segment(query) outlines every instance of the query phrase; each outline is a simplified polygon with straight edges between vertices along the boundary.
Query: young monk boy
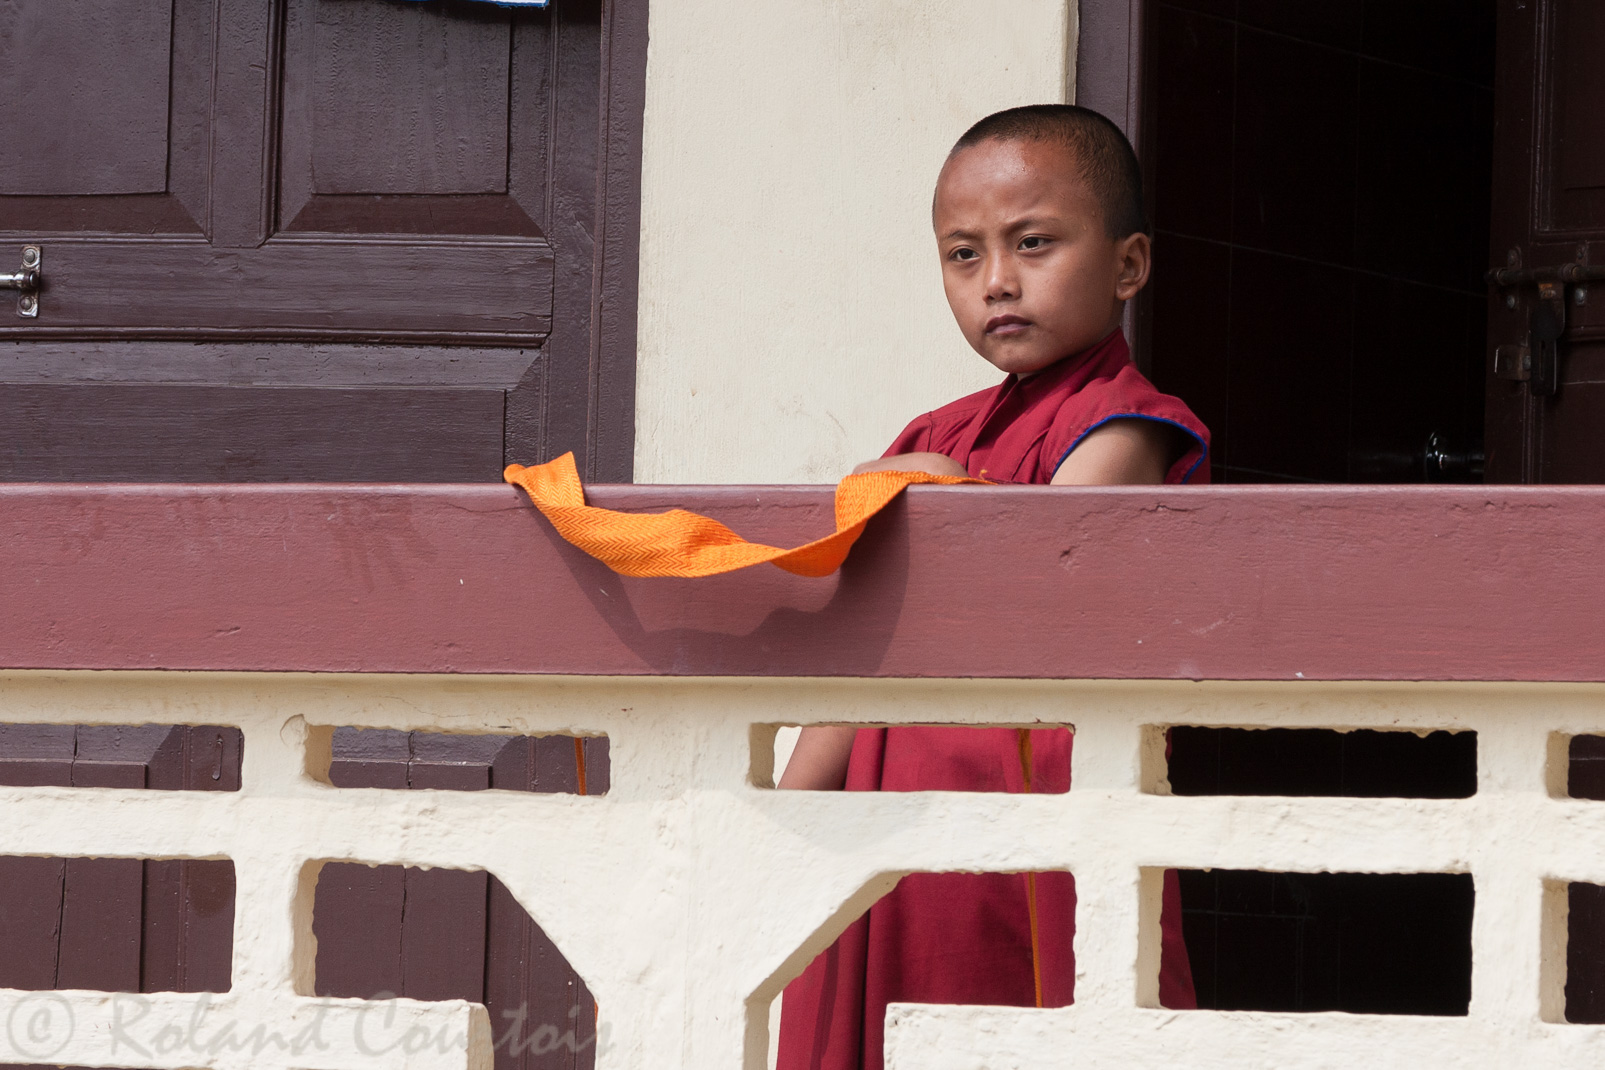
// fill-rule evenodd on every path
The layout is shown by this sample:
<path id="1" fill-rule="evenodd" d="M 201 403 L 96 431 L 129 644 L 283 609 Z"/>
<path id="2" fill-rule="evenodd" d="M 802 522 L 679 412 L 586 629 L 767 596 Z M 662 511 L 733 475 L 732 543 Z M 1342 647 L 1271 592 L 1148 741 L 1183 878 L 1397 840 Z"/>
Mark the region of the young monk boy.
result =
<path id="1" fill-rule="evenodd" d="M 1120 324 L 1124 307 L 1150 277 L 1150 248 L 1137 159 L 1120 129 L 1097 113 L 1067 104 L 1014 108 L 982 119 L 957 141 L 938 177 L 932 212 L 946 295 L 966 341 L 1007 376 L 1002 383 L 914 419 L 881 458 L 856 470 L 910 469 L 1014 483 L 1074 485 L 1207 482 L 1208 431 L 1181 400 L 1159 393 L 1132 365 Z M 884 1009 L 890 1001 L 1063 1007 L 1073 1001 L 1075 889 L 1069 873 L 917 874 L 906 877 L 785 990 L 778 1070 L 883 1070 Z M 845 790 L 1067 791 L 1072 739 L 1067 731 L 922 727 L 865 729 L 804 728 L 779 787 Z M 1164 885 L 1160 996 L 1169 1008 L 1195 1007 L 1174 872 Z"/>

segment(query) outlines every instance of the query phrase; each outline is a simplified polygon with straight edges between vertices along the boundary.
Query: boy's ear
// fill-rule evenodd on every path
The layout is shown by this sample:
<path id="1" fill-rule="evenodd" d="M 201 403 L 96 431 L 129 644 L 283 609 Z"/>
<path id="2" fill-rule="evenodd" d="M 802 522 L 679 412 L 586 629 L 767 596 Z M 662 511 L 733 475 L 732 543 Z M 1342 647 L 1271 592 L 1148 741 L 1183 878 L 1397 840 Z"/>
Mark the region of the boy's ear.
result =
<path id="1" fill-rule="evenodd" d="M 1147 284 L 1151 270 L 1151 240 L 1147 234 L 1137 232 L 1117 241 L 1116 247 L 1119 269 L 1116 280 L 1115 299 L 1122 301 L 1130 300 Z"/>

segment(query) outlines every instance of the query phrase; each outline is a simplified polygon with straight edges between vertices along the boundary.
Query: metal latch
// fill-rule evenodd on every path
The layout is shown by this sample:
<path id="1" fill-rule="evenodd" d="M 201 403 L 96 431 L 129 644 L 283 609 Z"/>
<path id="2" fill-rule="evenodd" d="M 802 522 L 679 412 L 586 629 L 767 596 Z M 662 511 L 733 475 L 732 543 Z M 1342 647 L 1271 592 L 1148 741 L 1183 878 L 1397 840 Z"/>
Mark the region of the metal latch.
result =
<path id="1" fill-rule="evenodd" d="M 1532 286 L 1537 288 L 1537 300 L 1531 305 L 1528 338 L 1521 346 L 1498 346 L 1495 355 L 1495 375 L 1502 378 L 1528 381 L 1531 394 L 1554 397 L 1560 386 L 1560 340 L 1566 328 L 1566 285 L 1585 287 L 1588 282 L 1605 281 L 1605 267 L 1576 263 L 1525 269 L 1512 266 L 1488 271 L 1485 278 L 1490 285 L 1502 288 Z M 1517 263 L 1517 252 L 1511 251 L 1511 262 Z M 1506 299 L 1514 309 L 1515 296 Z"/>
<path id="2" fill-rule="evenodd" d="M 1554 396 L 1559 390 L 1559 341 L 1565 329 L 1566 315 L 1563 286 L 1558 282 L 1541 280 L 1538 284 L 1538 299 L 1532 307 L 1530 318 L 1531 371 L 1529 385 L 1532 394 L 1542 396 Z"/>
<path id="3" fill-rule="evenodd" d="M 1500 345 L 1495 348 L 1494 375 L 1498 378 L 1521 381 L 1529 381 L 1531 377 L 1532 361 L 1530 344 L 1524 343 L 1517 345 Z"/>
<path id="4" fill-rule="evenodd" d="M 39 309 L 39 291 L 42 280 L 42 251 L 39 245 L 27 245 L 22 248 L 21 270 L 11 274 L 0 274 L 0 289 L 15 289 L 20 291 L 17 302 L 17 315 L 29 318 L 37 317 Z"/>

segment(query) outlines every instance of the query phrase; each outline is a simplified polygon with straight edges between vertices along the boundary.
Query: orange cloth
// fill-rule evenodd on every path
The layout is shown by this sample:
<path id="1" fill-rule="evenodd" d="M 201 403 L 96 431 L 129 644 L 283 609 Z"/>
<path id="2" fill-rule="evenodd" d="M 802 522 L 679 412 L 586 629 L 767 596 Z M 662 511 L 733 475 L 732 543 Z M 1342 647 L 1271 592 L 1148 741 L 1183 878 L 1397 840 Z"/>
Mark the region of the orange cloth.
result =
<path id="1" fill-rule="evenodd" d="M 838 569 L 870 519 L 910 484 L 986 483 L 979 479 L 934 475 L 921 472 L 881 471 L 849 475 L 838 484 L 835 499 L 836 532 L 790 550 L 747 541 L 714 519 L 679 509 L 649 514 L 626 513 L 587 505 L 571 452 L 545 464 L 528 467 L 515 464 L 504 469 L 504 480 L 521 487 L 564 539 L 606 564 L 617 573 L 629 576 L 703 577 L 768 562 L 794 574 L 821 578 Z"/>

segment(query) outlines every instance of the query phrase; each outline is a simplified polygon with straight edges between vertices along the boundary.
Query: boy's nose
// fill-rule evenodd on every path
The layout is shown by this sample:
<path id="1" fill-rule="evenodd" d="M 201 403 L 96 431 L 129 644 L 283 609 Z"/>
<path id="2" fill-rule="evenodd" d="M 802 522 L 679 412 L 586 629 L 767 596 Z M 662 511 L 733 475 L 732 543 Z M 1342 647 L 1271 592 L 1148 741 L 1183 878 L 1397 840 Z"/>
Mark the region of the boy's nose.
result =
<path id="1" fill-rule="evenodd" d="M 986 297 L 989 302 L 1019 297 L 1018 277 L 1013 269 L 1012 260 L 1007 257 L 999 256 L 991 258 L 987 266 L 986 281 Z"/>

